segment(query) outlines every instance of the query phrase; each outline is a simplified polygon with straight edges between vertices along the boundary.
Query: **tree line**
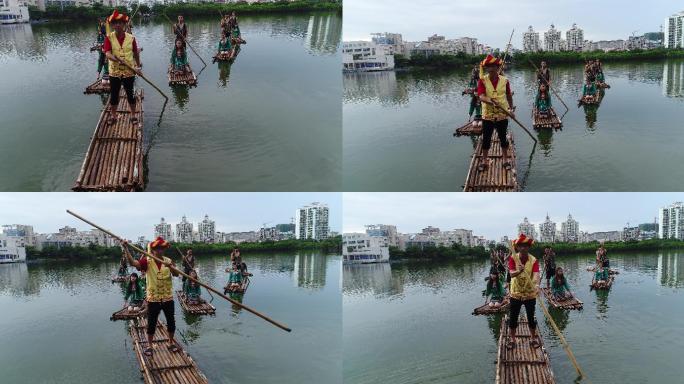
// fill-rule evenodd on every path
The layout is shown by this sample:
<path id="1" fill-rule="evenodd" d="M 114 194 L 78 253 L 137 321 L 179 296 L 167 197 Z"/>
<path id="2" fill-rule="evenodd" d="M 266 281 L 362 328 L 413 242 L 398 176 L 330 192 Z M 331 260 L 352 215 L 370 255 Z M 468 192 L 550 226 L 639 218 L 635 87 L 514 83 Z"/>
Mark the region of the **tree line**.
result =
<path id="1" fill-rule="evenodd" d="M 517 64 L 529 65 L 529 60 L 538 64 L 543 60 L 550 64 L 577 63 L 583 63 L 588 60 L 598 59 L 603 62 L 620 61 L 639 61 L 672 58 L 680 58 L 684 57 L 684 49 L 673 49 L 659 48 L 657 49 L 644 50 L 638 49 L 627 51 L 612 51 L 606 52 L 602 51 L 582 52 L 518 52 L 513 55 L 513 62 Z"/>

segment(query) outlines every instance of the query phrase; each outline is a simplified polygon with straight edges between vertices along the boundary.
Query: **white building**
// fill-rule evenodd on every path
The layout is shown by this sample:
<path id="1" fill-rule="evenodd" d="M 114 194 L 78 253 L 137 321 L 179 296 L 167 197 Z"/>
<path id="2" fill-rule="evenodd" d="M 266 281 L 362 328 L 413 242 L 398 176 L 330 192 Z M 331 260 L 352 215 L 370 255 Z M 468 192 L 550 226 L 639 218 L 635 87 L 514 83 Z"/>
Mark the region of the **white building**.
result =
<path id="1" fill-rule="evenodd" d="M 579 225 L 578 221 L 574 220 L 569 213 L 567 220 L 561 224 L 561 233 L 560 233 L 562 241 L 567 242 L 575 242 L 575 243 L 579 241 Z"/>
<path id="2" fill-rule="evenodd" d="M 525 217 L 522 223 L 518 224 L 517 229 L 518 234 L 524 234 L 526 237 L 531 238 L 536 240 L 537 239 L 536 232 L 534 224 L 530 223 L 527 217 Z"/>
<path id="3" fill-rule="evenodd" d="M 7 236 L 3 234 L 0 237 L 0 264 L 9 263 L 24 262 L 26 259 L 26 251 L 24 245 L 20 244 L 21 240 L 17 237 Z"/>
<path id="4" fill-rule="evenodd" d="M 35 246 L 36 241 L 33 226 L 27 225 L 15 224 L 10 225 L 2 225 L 2 233 L 7 236 L 15 238 L 18 240 L 20 246 Z"/>
<path id="5" fill-rule="evenodd" d="M 622 231 L 621 238 L 622 241 L 638 241 L 640 238 L 640 230 L 638 226 L 632 227 L 628 226 L 624 227 Z"/>
<path id="6" fill-rule="evenodd" d="M 382 71 L 394 69 L 394 56 L 390 52 L 392 49 L 385 45 L 379 45 L 370 41 L 352 41 L 348 42 L 343 42 L 342 52 L 343 56 L 343 71 Z"/>
<path id="7" fill-rule="evenodd" d="M 684 48 L 684 33 L 683 29 L 684 19 L 684 11 L 672 15 L 665 20 L 664 43 L 664 48 Z"/>
<path id="8" fill-rule="evenodd" d="M 539 33 L 534 31 L 533 27 L 529 25 L 527 32 L 523 33 L 523 52 L 538 52 L 541 48 L 540 44 Z"/>
<path id="9" fill-rule="evenodd" d="M 182 218 L 180 223 L 176 224 L 176 241 L 182 243 L 193 243 L 193 224 L 187 220 L 185 214 Z"/>
<path id="10" fill-rule="evenodd" d="M 659 210 L 659 238 L 664 239 L 673 239 L 684 240 L 684 203 L 680 202 L 676 202 Z"/>
<path id="11" fill-rule="evenodd" d="M 0 24 L 30 23 L 29 16 L 28 5 L 34 5 L 27 1 L 17 0 L 0 0 Z"/>
<path id="12" fill-rule="evenodd" d="M 297 239 L 306 239 L 323 240 L 328 238 L 329 234 L 329 210 L 327 205 L 315 202 L 307 206 L 301 208 L 296 211 L 295 220 L 296 227 L 295 232 Z"/>
<path id="13" fill-rule="evenodd" d="M 389 248 L 382 243 L 382 238 L 378 237 L 373 237 L 363 233 L 347 233 L 342 235 L 343 264 L 363 264 L 372 263 L 389 262 Z"/>
<path id="14" fill-rule="evenodd" d="M 544 50 L 552 52 L 558 52 L 564 50 L 561 43 L 561 32 L 555 29 L 555 25 L 551 24 L 550 29 L 544 33 Z"/>
<path id="15" fill-rule="evenodd" d="M 584 42 L 585 44 L 583 31 L 580 27 L 579 29 L 576 24 L 573 24 L 572 28 L 566 32 L 567 49 L 570 51 L 582 51 L 584 47 Z"/>
<path id="16" fill-rule="evenodd" d="M 551 221 L 547 213 L 544 223 L 539 224 L 539 241 L 546 243 L 551 243 L 556 241 L 556 237 L 557 227 L 555 222 Z"/>
<path id="17" fill-rule="evenodd" d="M 280 240 L 280 233 L 277 229 L 276 227 L 272 227 L 268 228 L 264 227 L 265 228 L 260 228 L 258 232 L 258 238 L 260 242 L 265 241 L 276 241 Z"/>
<path id="18" fill-rule="evenodd" d="M 161 237 L 168 241 L 173 241 L 173 235 L 172 228 L 171 224 L 167 223 L 162 216 L 160 223 L 154 226 L 154 234 L 155 238 Z"/>
<path id="19" fill-rule="evenodd" d="M 66 226 L 59 229 L 58 233 L 40 234 L 36 235 L 36 249 L 41 250 L 45 247 L 52 246 L 59 248 L 67 246 L 78 247 L 86 247 L 92 245 L 97 245 L 106 247 L 110 247 L 116 245 L 115 240 L 103 232 L 97 229 L 86 231 L 77 231 L 76 228 Z"/>
<path id="20" fill-rule="evenodd" d="M 206 243 L 211 243 L 215 242 L 215 222 L 209 219 L 207 214 L 204 218 L 198 225 L 198 229 L 199 241 Z"/>
<path id="21" fill-rule="evenodd" d="M 384 32 L 385 33 L 371 33 L 371 41 L 375 44 L 379 46 L 385 46 L 387 49 L 387 53 L 391 55 L 402 55 L 406 56 L 407 54 L 404 49 L 405 45 L 401 34 Z"/>
<path id="22" fill-rule="evenodd" d="M 376 224 L 374 225 L 366 225 L 366 234 L 372 237 L 382 237 L 386 238 L 388 246 L 392 246 L 399 247 L 399 238 L 397 232 L 396 226 L 392 225 Z"/>
<path id="23" fill-rule="evenodd" d="M 449 247 L 455 244 L 459 244 L 465 246 L 472 247 L 476 245 L 475 240 L 472 233 L 472 230 L 462 229 L 455 229 L 453 230 L 440 232 L 435 238 L 437 245 L 441 245 Z"/>

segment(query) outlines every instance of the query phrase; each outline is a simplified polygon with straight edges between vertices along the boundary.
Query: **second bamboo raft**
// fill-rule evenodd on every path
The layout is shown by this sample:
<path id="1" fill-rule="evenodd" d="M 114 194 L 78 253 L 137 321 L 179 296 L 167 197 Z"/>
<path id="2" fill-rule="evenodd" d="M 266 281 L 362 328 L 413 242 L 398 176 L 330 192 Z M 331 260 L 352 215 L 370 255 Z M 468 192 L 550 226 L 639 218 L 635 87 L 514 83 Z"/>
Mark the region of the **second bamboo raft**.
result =
<path id="1" fill-rule="evenodd" d="M 505 169 L 503 165 L 503 150 L 498 137 L 495 132 L 492 136 L 491 146 L 488 155 L 490 162 L 487 168 L 482 171 L 478 170 L 479 165 L 483 164 L 482 151 L 482 137 L 479 138 L 476 148 L 472 156 L 464 187 L 464 192 L 514 192 L 519 190 L 517 177 L 515 147 L 513 139 L 512 133 L 508 133 L 509 149 L 509 155 L 508 160 L 511 165 L 511 169 Z"/>
<path id="2" fill-rule="evenodd" d="M 122 309 L 116 312 L 115 311 L 109 319 L 113 321 L 120 320 L 130 320 L 146 315 L 147 311 L 147 305 L 145 304 L 138 308 L 137 310 L 133 309 L 129 310 L 128 307 Z"/>
<path id="3" fill-rule="evenodd" d="M 216 308 L 212 305 L 206 302 L 194 304 L 189 303 L 184 292 L 182 291 L 177 291 L 177 296 L 180 304 L 184 311 L 190 314 L 201 315 L 215 314 Z"/>
<path id="4" fill-rule="evenodd" d="M 583 308 L 583 302 L 579 300 L 575 297 L 562 301 L 557 301 L 554 297 L 549 288 L 541 288 L 547 301 L 547 303 L 555 308 L 571 310 L 578 310 Z"/>
<path id="5" fill-rule="evenodd" d="M 472 121 L 466 123 L 462 126 L 456 129 L 453 135 L 455 136 L 474 135 L 480 135 L 482 132 L 482 126 L 480 125 L 475 126 Z"/>
<path id="6" fill-rule="evenodd" d="M 519 319 L 515 342 L 515 347 L 507 350 L 506 345 L 510 338 L 507 314 L 501 324 L 498 346 L 496 373 L 496 384 L 552 384 L 556 382 L 551 368 L 548 354 L 543 344 L 542 338 L 537 329 L 538 340 L 540 344 L 539 348 L 534 348 L 530 345 L 531 335 L 527 320 L 524 316 Z"/>
<path id="7" fill-rule="evenodd" d="M 191 70 L 184 72 L 180 72 L 169 70 L 168 75 L 169 85 L 186 85 L 193 86 L 197 84 L 197 78 L 193 71 Z"/>
<path id="8" fill-rule="evenodd" d="M 109 93 L 111 88 L 110 83 L 103 84 L 102 79 L 98 79 L 97 81 L 87 86 L 84 92 L 84 94 L 100 94 Z"/>
<path id="9" fill-rule="evenodd" d="M 506 296 L 500 306 L 495 308 L 491 307 L 487 304 L 481 306 L 474 309 L 472 315 L 488 315 L 498 313 L 503 313 L 508 311 L 510 304 L 509 296 Z"/>
<path id="10" fill-rule="evenodd" d="M 614 276 L 609 276 L 608 280 L 604 284 L 600 284 L 598 281 L 593 281 L 590 285 L 593 289 L 600 290 L 609 290 L 612 286 L 612 284 L 614 280 Z"/>
<path id="11" fill-rule="evenodd" d="M 136 110 L 135 114 L 138 120 L 136 124 L 132 123 L 127 99 L 123 90 L 121 91 L 118 107 L 118 119 L 114 124 L 110 123 L 109 101 L 104 107 L 93 135 L 76 182 L 72 190 L 77 191 L 141 191 L 144 187 L 143 162 L 143 90 L 139 89 L 136 94 Z"/>
<path id="12" fill-rule="evenodd" d="M 562 121 L 558 117 L 554 109 L 550 108 L 548 113 L 546 115 L 542 115 L 536 108 L 533 111 L 533 127 L 536 129 L 550 128 L 551 129 L 562 129 Z"/>

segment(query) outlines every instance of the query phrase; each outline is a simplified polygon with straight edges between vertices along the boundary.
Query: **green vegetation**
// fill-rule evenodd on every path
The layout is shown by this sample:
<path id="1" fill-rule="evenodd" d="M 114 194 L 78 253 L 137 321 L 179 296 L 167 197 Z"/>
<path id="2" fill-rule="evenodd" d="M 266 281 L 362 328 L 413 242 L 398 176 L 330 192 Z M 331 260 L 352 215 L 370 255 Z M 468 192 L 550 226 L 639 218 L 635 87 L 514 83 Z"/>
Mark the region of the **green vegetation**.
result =
<path id="1" fill-rule="evenodd" d="M 684 248 L 684 241 L 672 239 L 650 239 L 652 240 L 619 242 L 605 242 L 605 248 L 609 251 L 615 251 L 619 252 L 626 251 L 646 251 L 670 249 L 679 249 Z M 600 244 L 597 242 L 589 243 L 538 243 L 534 244 L 530 251 L 533 255 L 542 255 L 544 247 L 551 246 L 557 255 L 568 254 L 589 253 L 593 254 Z"/>
<path id="2" fill-rule="evenodd" d="M 222 254 L 229 255 L 233 248 L 238 247 L 244 254 L 260 252 L 292 251 L 309 250 L 319 250 L 326 253 L 341 252 L 341 235 L 323 241 L 305 240 L 293 240 L 254 242 L 247 242 L 237 245 L 233 243 L 210 244 L 202 243 L 185 244 L 181 243 L 172 245 L 184 252 L 191 248 L 196 256 Z M 117 260 L 121 258 L 121 247 L 107 247 L 91 245 L 87 247 L 60 247 L 48 246 L 39 251 L 32 247 L 27 247 L 27 260 L 57 260 L 68 259 L 72 260 L 105 259 Z M 167 256 L 174 258 L 178 257 L 178 252 L 173 248 L 167 251 Z"/>
<path id="3" fill-rule="evenodd" d="M 488 257 L 489 253 L 483 246 L 469 247 L 458 244 L 454 244 L 450 247 L 441 246 L 435 247 L 436 246 L 422 247 L 408 247 L 403 251 L 395 247 L 389 247 L 390 260 L 405 259 L 427 259 L 440 260 L 470 257 Z"/>
<path id="4" fill-rule="evenodd" d="M 140 5 L 139 14 L 150 13 L 157 15 L 166 14 L 173 18 L 180 13 L 186 16 L 195 16 L 206 15 L 219 17 L 219 13 L 227 13 L 235 10 L 239 15 L 244 14 L 291 13 L 315 11 L 342 11 L 342 2 L 335 0 L 298 0 L 294 1 L 282 1 L 263 3 L 248 3 L 243 1 L 223 4 L 205 2 L 197 3 L 181 3 L 168 5 L 154 4 L 151 8 L 146 5 Z M 94 20 L 111 14 L 115 8 L 106 6 L 96 2 L 92 7 L 72 6 L 62 7 L 58 5 L 47 6 L 44 12 L 39 10 L 35 7 L 30 7 L 29 12 L 32 19 Z M 130 10 L 125 7 L 116 7 L 120 11 L 130 15 L 136 8 L 134 7 Z"/>
<path id="5" fill-rule="evenodd" d="M 465 67 L 470 67 L 482 61 L 485 56 L 479 55 L 467 55 L 464 53 L 459 53 L 456 55 L 445 54 L 441 55 L 432 55 L 426 56 L 418 54 L 414 54 L 409 59 L 402 55 L 394 55 L 395 64 L 395 68 L 416 69 L 437 69 L 441 70 L 454 69 L 461 69 Z"/>
<path id="6" fill-rule="evenodd" d="M 670 49 L 661 48 L 649 50 L 615 51 L 609 52 L 598 51 L 588 52 L 545 52 L 523 53 L 517 53 L 513 55 L 513 62 L 522 65 L 530 65 L 528 60 L 532 60 L 537 66 L 544 59 L 549 65 L 567 63 L 583 63 L 587 60 L 594 59 L 598 59 L 603 62 L 620 61 L 640 61 L 661 59 L 668 58 L 680 58 L 684 57 L 684 49 Z"/>

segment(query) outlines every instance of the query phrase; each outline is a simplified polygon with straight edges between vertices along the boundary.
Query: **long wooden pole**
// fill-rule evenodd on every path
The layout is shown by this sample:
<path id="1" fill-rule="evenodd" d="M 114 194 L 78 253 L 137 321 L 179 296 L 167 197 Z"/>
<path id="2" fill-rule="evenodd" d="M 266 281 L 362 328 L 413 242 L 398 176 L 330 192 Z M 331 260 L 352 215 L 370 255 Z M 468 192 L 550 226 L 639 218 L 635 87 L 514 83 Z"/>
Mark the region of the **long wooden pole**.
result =
<path id="1" fill-rule="evenodd" d="M 168 101 L 168 97 L 165 93 L 152 82 L 143 75 L 141 71 L 137 70 L 121 59 L 112 53 L 110 52 L 111 55 L 119 61 L 119 63 L 123 65 L 134 72 L 142 78 L 154 88 Z"/>
<path id="2" fill-rule="evenodd" d="M 505 54 L 498 72 L 500 74 L 502 73 L 505 65 L 505 61 L 507 57 L 509 48 L 511 44 L 512 38 L 514 33 L 514 29 L 513 29 L 509 38 L 509 40 L 508 44 L 506 48 Z"/>
<path id="3" fill-rule="evenodd" d="M 290 333 L 291 329 L 285 325 L 278 322 L 239 302 L 230 298 L 212 287 L 188 275 L 171 265 L 167 265 L 170 269 L 183 276 L 200 285 L 209 291 L 213 292 L 235 305 L 236 305 L 246 310 L 276 326 Z M 98 229 L 112 237 L 122 242 L 126 242 L 131 248 L 159 262 L 163 263 L 163 259 L 161 259 L 133 244 L 128 243 L 126 240 L 114 234 L 110 231 L 86 219 L 70 210 L 66 211 L 73 216 Z"/>
<path id="4" fill-rule="evenodd" d="M 542 77 L 542 78 L 551 91 L 553 92 L 555 96 L 559 99 L 566 109 L 566 114 L 568 110 L 569 112 L 569 108 L 563 100 L 557 93 L 553 87 L 551 85 L 546 79 L 547 78 Z M 528 58 L 528 60 L 536 70 L 537 74 L 540 74 L 540 70 L 538 68 L 531 59 Z"/>
<path id="5" fill-rule="evenodd" d="M 501 106 L 495 99 L 491 99 L 493 105 L 502 111 L 509 117 L 513 120 L 522 128 L 523 128 L 532 139 L 537 144 L 537 140 L 531 133 L 523 124 L 506 109 Z"/>
<path id="6" fill-rule="evenodd" d="M 181 33 L 181 35 L 176 34 L 174 29 L 174 34 L 181 37 L 182 39 L 187 45 L 198 57 L 203 63 L 206 67 L 207 64 L 206 63 L 202 58 L 195 50 Z M 175 25 L 168 16 L 164 13 L 165 18 L 174 26 Z"/>

